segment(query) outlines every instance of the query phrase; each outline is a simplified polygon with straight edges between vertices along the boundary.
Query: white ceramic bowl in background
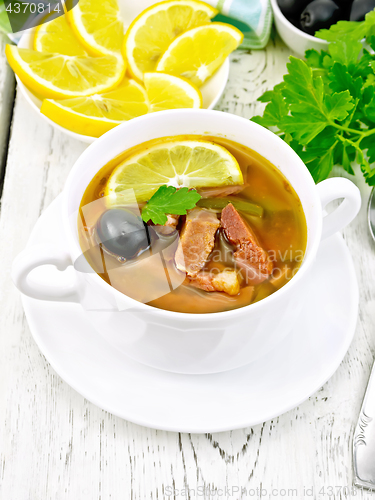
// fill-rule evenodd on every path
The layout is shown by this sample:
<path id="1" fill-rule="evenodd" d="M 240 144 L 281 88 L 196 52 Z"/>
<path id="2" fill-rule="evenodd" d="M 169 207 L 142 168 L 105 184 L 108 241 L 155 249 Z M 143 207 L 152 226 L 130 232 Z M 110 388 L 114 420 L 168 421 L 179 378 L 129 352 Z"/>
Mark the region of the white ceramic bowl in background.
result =
<path id="1" fill-rule="evenodd" d="M 200 89 L 203 97 L 203 109 L 212 109 L 216 106 L 224 91 L 229 75 L 229 58 L 227 58 L 220 68 L 214 74 Z M 46 121 L 55 128 L 74 138 L 90 144 L 94 142 L 96 138 L 79 134 L 71 131 L 55 123 L 40 112 L 42 101 L 30 91 L 20 80 L 16 75 L 18 87 L 32 108 Z M 137 0 L 137 2 L 126 0 L 119 0 L 120 9 L 124 22 L 124 28 L 126 29 L 135 17 L 145 9 L 158 2 L 151 0 Z M 33 49 L 34 28 L 24 32 L 17 46 L 21 48 Z"/>
<path id="2" fill-rule="evenodd" d="M 141 116 L 119 126 L 102 136 L 83 153 L 71 171 L 63 191 L 62 214 L 66 244 L 66 248 L 40 247 L 28 247 L 13 263 L 12 277 L 17 287 L 25 294 L 37 299 L 80 302 L 89 321 L 111 343 L 132 358 L 147 365 L 170 371 L 195 374 L 219 372 L 242 366 L 266 354 L 278 345 L 293 328 L 305 299 L 305 291 L 309 284 L 308 275 L 314 261 L 321 238 L 329 236 L 350 222 L 358 212 L 361 202 L 359 190 L 353 183 L 344 178 L 329 179 L 316 186 L 309 172 L 297 154 L 280 138 L 268 130 L 246 119 L 230 114 L 217 111 L 187 109 L 167 111 Z M 75 281 L 68 286 L 47 285 L 37 284 L 29 279 L 29 273 L 41 265 L 53 264 L 61 271 L 83 257 L 78 240 L 77 215 L 82 196 L 87 186 L 100 168 L 122 152 L 136 145 L 156 138 L 186 134 L 223 136 L 255 150 L 276 166 L 289 181 L 299 196 L 307 220 L 308 238 L 306 253 L 300 270 L 283 288 L 259 302 L 231 311 L 203 314 L 187 314 L 158 309 L 131 299 L 112 287 L 89 268 L 86 272 L 75 271 Z M 344 203 L 323 219 L 322 209 L 332 200 L 344 197 Z"/>
<path id="3" fill-rule="evenodd" d="M 317 38 L 308 34 L 297 28 L 291 23 L 288 20 L 281 11 L 276 0 L 270 0 L 274 16 L 274 19 L 277 31 L 284 43 L 298 55 L 303 58 L 307 49 L 314 49 L 318 51 L 323 50 L 327 50 L 328 46 L 328 42 Z"/>

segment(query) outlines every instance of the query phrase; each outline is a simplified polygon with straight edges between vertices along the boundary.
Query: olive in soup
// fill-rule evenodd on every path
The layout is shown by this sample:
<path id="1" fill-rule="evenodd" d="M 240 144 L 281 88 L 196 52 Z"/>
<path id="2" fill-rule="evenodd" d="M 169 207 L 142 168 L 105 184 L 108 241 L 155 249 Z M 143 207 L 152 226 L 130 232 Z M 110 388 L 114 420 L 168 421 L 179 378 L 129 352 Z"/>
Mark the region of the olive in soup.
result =
<path id="1" fill-rule="evenodd" d="M 78 220 L 79 241 L 84 255 L 95 272 L 117 290 L 128 296 L 157 308 L 184 313 L 210 313 L 231 310 L 252 304 L 274 293 L 292 279 L 302 263 L 307 243 L 306 221 L 300 200 L 288 181 L 275 166 L 253 150 L 222 137 L 200 136 L 180 136 L 154 140 L 126 151 L 103 167 L 90 182 L 82 198 Z M 190 186 L 201 196 L 185 215 L 167 213 L 163 224 L 142 220 L 141 214 L 148 201 L 137 197 L 115 206 L 107 201 L 106 188 L 115 169 L 129 158 L 144 152 L 141 168 L 148 168 L 147 151 L 171 142 L 201 141 L 222 147 L 234 157 L 241 174 L 241 182 L 223 184 L 223 179 L 218 176 L 217 184 L 211 179 L 210 187 Z M 158 176 L 163 174 L 163 162 L 158 161 Z"/>

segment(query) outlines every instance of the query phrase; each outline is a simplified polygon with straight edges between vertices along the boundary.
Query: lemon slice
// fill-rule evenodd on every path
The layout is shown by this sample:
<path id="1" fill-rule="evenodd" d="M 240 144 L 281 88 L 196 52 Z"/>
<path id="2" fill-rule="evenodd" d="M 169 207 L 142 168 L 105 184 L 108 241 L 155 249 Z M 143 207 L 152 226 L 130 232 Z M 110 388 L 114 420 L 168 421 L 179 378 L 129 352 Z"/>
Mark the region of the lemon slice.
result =
<path id="1" fill-rule="evenodd" d="M 128 67 L 133 77 L 142 80 L 145 72 L 154 71 L 158 60 L 175 38 L 185 31 L 200 25 L 207 24 L 218 12 L 216 9 L 202 2 L 195 0 L 169 0 L 152 6 L 141 13 L 132 23 L 126 33 L 123 48 L 123 52 L 128 63 Z"/>
<path id="2" fill-rule="evenodd" d="M 76 6 L 67 13 L 73 31 L 83 46 L 94 55 L 116 54 L 120 55 L 124 34 L 124 29 L 122 20 L 120 16 L 119 8 L 116 0 L 79 0 Z"/>
<path id="3" fill-rule="evenodd" d="M 153 112 L 170 109 L 189 108 L 202 108 L 202 97 L 199 89 L 186 80 L 169 74 L 153 72 L 144 73 L 144 83 L 148 96 L 150 107 L 150 112 Z"/>
<path id="4" fill-rule="evenodd" d="M 7 45 L 5 52 L 10 65 L 22 82 L 34 92 L 47 98 L 64 98 L 91 95 L 109 90 L 118 85 L 124 76 L 125 66 L 121 59 L 113 56 L 93 57 L 59 55 L 25 49 L 20 49 L 15 46 Z"/>
<path id="5" fill-rule="evenodd" d="M 57 101 L 46 99 L 42 102 L 41 113 L 59 125 L 72 131 L 79 134 L 95 137 L 99 137 L 106 132 L 123 122 L 133 118 L 147 113 L 149 108 L 147 95 L 143 87 L 133 80 L 124 79 L 120 86 L 113 91 L 101 94 L 97 94 L 87 97 L 79 97 Z"/>
<path id="6" fill-rule="evenodd" d="M 129 203 L 134 199 L 134 194 L 138 202 L 143 202 L 149 199 L 160 186 L 165 184 L 177 187 L 213 187 L 234 184 L 243 184 L 243 177 L 237 161 L 233 155 L 223 147 L 211 142 L 200 140 L 177 140 L 153 146 L 145 151 L 136 154 L 127 159 L 114 169 L 105 188 L 105 193 L 109 205 L 116 205 Z"/>
<path id="7" fill-rule="evenodd" d="M 156 68 L 157 71 L 161 71 L 185 77 L 199 87 L 218 69 L 230 53 L 238 47 L 243 39 L 243 34 L 236 28 L 230 25 L 222 23 L 210 23 L 209 25 L 197 27 L 186 32 L 175 39 L 168 48 L 159 61 Z"/>
<path id="8" fill-rule="evenodd" d="M 34 38 L 34 50 L 41 52 L 57 53 L 72 56 L 85 56 L 87 54 L 83 47 L 73 33 L 64 14 L 46 23 L 39 26 L 36 30 Z"/>

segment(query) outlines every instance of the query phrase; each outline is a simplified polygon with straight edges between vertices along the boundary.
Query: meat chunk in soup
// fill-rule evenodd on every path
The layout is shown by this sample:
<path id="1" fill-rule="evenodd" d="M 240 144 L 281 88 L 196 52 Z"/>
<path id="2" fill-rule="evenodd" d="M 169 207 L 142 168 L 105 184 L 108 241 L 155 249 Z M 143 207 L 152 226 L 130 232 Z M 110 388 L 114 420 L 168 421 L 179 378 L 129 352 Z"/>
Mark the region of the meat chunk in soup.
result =
<path id="1" fill-rule="evenodd" d="M 223 197 L 232 195 L 240 193 L 246 187 L 246 183 L 241 185 L 233 185 L 216 187 L 206 188 L 198 188 L 197 190 L 202 197 L 202 198 Z"/>
<path id="2" fill-rule="evenodd" d="M 216 214 L 208 210 L 196 208 L 188 212 L 185 224 L 181 231 L 179 244 L 175 256 L 176 267 L 181 271 L 186 272 L 189 277 L 195 277 L 204 266 L 208 258 L 214 247 L 215 241 L 215 234 L 220 225 L 219 221 Z"/>
<path id="3" fill-rule="evenodd" d="M 176 229 L 179 221 L 179 215 L 167 214 L 167 221 L 164 225 L 160 225 L 158 224 L 154 226 L 157 233 L 161 234 L 166 235 L 173 233 Z"/>
<path id="4" fill-rule="evenodd" d="M 264 281 L 272 273 L 273 265 L 266 251 L 260 246 L 256 236 L 251 228 L 243 219 L 231 203 L 222 210 L 221 219 L 221 225 L 229 242 L 234 245 L 237 249 L 233 255 L 237 263 L 245 272 L 246 282 L 254 284 Z"/>
<path id="5" fill-rule="evenodd" d="M 233 270 L 225 270 L 218 273 L 214 273 L 202 271 L 198 273 L 196 277 L 190 279 L 190 284 L 196 287 L 204 290 L 208 292 L 225 292 L 230 295 L 237 295 L 240 290 L 240 282 L 239 277 L 237 272 Z"/>

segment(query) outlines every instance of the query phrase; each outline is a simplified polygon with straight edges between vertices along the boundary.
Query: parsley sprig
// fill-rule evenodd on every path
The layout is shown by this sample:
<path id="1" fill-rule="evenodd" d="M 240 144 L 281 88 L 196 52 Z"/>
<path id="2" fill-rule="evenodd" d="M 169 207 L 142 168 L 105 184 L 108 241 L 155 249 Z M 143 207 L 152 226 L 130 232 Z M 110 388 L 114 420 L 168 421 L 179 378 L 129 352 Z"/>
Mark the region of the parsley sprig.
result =
<path id="1" fill-rule="evenodd" d="M 306 50 L 305 61 L 291 56 L 287 66 L 288 72 L 281 83 L 263 94 L 258 100 L 267 104 L 263 116 L 255 116 L 252 120 L 272 130 L 283 138 L 297 153 L 307 166 L 316 182 L 326 179 L 334 165 L 341 165 L 349 174 L 354 174 L 353 165 L 355 161 L 359 163 L 366 181 L 370 185 L 375 185 L 375 53 L 375 10 L 366 15 L 365 22 L 340 21 L 328 30 L 321 30 L 315 35 L 330 42 L 328 51 Z M 362 41 L 365 37 L 367 48 L 363 48 Z"/>
<path id="2" fill-rule="evenodd" d="M 146 223 L 150 220 L 155 224 L 159 224 L 164 225 L 167 221 L 167 214 L 185 215 L 188 209 L 194 208 L 201 197 L 195 190 L 190 190 L 186 187 L 178 189 L 172 186 L 162 185 L 158 189 L 143 208 L 141 214 L 143 219 Z"/>

